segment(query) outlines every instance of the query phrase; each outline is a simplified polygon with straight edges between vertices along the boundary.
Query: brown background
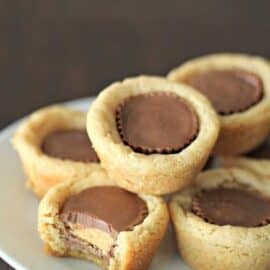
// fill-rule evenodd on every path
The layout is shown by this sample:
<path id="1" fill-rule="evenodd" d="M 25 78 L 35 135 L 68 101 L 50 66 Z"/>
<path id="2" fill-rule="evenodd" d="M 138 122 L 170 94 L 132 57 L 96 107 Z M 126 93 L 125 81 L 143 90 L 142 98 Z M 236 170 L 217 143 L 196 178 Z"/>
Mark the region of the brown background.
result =
<path id="1" fill-rule="evenodd" d="M 153 0 L 117 0 L 113 1 L 97 0 L 0 0 L 0 128 L 41 106 L 70 99 L 97 94 L 105 85 L 128 76 L 144 73 L 151 74 L 166 74 L 168 70 L 185 60 L 202 54 L 221 51 L 235 51 L 259 54 L 270 58 L 270 1 L 238 0 L 173 0 L 169 1 Z M 0 260 L 0 270 L 11 269 Z"/>

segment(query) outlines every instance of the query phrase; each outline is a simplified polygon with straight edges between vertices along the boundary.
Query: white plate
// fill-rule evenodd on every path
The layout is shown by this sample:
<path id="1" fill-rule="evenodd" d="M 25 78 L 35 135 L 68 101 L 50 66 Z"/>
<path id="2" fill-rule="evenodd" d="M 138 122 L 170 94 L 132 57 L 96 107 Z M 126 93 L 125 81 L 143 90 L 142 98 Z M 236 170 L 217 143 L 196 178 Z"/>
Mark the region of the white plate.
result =
<path id="1" fill-rule="evenodd" d="M 98 270 L 98 267 L 88 262 L 73 259 L 63 258 L 57 258 L 46 256 L 43 251 L 43 245 L 37 232 L 37 215 L 38 201 L 32 193 L 25 189 L 25 178 L 17 155 L 10 145 L 10 139 L 18 125 L 18 121 L 4 130 L 0 134 L 0 233 L 0 256 L 8 263 L 16 269 L 21 270 L 46 270 L 50 269 L 65 270 Z M 162 244 L 160 249 L 155 257 L 150 270 L 188 270 L 189 268 L 182 262 L 177 254 L 175 244 L 172 237 L 172 233 L 169 232 Z M 91 99 L 82 99 L 66 103 L 66 105 L 83 110 L 87 110 L 91 102 Z"/>

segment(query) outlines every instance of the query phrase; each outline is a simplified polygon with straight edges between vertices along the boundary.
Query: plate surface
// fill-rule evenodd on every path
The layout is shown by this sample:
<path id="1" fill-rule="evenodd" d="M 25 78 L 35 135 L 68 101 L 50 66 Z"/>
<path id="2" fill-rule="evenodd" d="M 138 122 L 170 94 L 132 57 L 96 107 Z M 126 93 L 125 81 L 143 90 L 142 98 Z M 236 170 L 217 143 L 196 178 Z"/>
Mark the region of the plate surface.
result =
<path id="1" fill-rule="evenodd" d="M 99 270 L 100 268 L 91 263 L 74 259 L 62 258 L 54 258 L 45 255 L 43 251 L 43 245 L 37 232 L 37 215 L 38 201 L 32 193 L 25 189 L 25 178 L 17 155 L 10 145 L 10 140 L 19 123 L 18 121 L 4 130 L 0 134 L 0 154 L 1 158 L 0 165 L 0 250 L 0 256 L 7 262 L 16 269 L 21 270 L 46 270 L 50 269 L 65 270 Z M 150 270 L 190 270 L 181 260 L 177 254 L 171 231 L 168 233 L 155 257 Z M 66 105 L 76 109 L 87 110 L 91 104 L 92 98 L 87 98 L 66 103 Z"/>

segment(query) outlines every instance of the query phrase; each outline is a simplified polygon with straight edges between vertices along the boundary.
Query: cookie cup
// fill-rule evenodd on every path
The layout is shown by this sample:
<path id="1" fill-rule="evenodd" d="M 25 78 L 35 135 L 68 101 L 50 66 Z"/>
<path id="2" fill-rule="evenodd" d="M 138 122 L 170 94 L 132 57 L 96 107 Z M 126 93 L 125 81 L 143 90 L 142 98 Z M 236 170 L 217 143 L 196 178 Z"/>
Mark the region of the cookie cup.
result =
<path id="1" fill-rule="evenodd" d="M 39 207 L 38 222 L 38 229 L 41 237 L 45 244 L 45 249 L 48 254 L 56 256 L 68 256 L 75 257 L 92 261 L 106 269 L 113 270 L 141 270 L 148 269 L 155 252 L 159 245 L 166 231 L 169 218 L 167 207 L 164 201 L 160 198 L 148 195 L 137 195 L 146 203 L 148 210 L 148 214 L 142 223 L 134 227 L 132 231 L 123 231 L 119 233 L 115 245 L 114 254 L 107 264 L 99 258 L 89 253 L 84 253 L 69 247 L 64 238 L 62 233 L 65 229 L 63 224 L 59 218 L 59 214 L 61 207 L 67 198 L 84 190 L 84 189 L 96 186 L 115 185 L 115 183 L 110 180 L 105 173 L 98 172 L 94 172 L 89 178 L 74 182 L 75 181 L 61 183 L 51 189 L 45 196 L 41 202 Z"/>
<path id="2" fill-rule="evenodd" d="M 255 74 L 260 77 L 263 84 L 263 96 L 260 101 L 246 110 L 240 112 L 227 115 L 220 115 L 221 127 L 220 135 L 214 150 L 215 154 L 228 155 L 234 155 L 246 152 L 254 148 L 264 141 L 270 130 L 270 83 L 270 65 L 266 60 L 260 57 L 251 56 L 243 54 L 235 54 L 224 53 L 218 54 L 208 55 L 189 61 L 174 69 L 167 75 L 169 79 L 183 84 L 189 76 L 197 72 L 202 72 L 210 70 L 224 70 L 241 69 Z"/>
<path id="3" fill-rule="evenodd" d="M 270 240 L 269 242 L 270 225 L 250 228 L 226 225 L 227 226 L 221 226 L 208 223 L 201 218 L 191 212 L 191 205 L 193 196 L 199 191 L 213 189 L 220 187 L 237 188 L 259 192 L 262 195 L 270 197 L 270 182 L 264 181 L 249 172 L 236 168 L 231 169 L 218 169 L 201 173 L 196 179 L 194 185 L 175 195 L 170 203 L 170 210 L 177 238 L 179 252 L 185 262 L 194 269 L 201 270 L 228 270 L 265 270 L 269 269 L 270 263 L 270 259 L 268 255 L 270 251 Z"/>
<path id="4" fill-rule="evenodd" d="M 81 130 L 85 129 L 86 121 L 86 113 L 69 109 L 61 106 L 51 106 L 39 110 L 30 115 L 20 126 L 12 139 L 12 143 L 19 155 L 23 166 L 24 171 L 28 179 L 27 182 L 27 187 L 35 193 L 38 197 L 42 197 L 50 187 L 62 181 L 72 180 L 84 178 L 91 174 L 94 170 L 102 170 L 98 163 L 88 163 L 69 160 L 64 160 L 47 155 L 41 150 L 42 143 L 46 136 L 54 132 L 62 130 L 77 129 Z"/>
<path id="5" fill-rule="evenodd" d="M 87 127 L 93 146 L 99 157 L 102 165 L 107 171 L 110 176 L 122 187 L 134 192 L 140 192 L 148 194 L 164 194 L 176 191 L 190 183 L 194 177 L 201 169 L 205 164 L 218 136 L 219 128 L 219 123 L 217 115 L 206 98 L 188 86 L 178 84 L 159 77 L 141 76 L 115 83 L 105 89 L 97 98 L 93 103 L 88 114 Z M 123 143 L 118 131 L 115 116 L 118 106 L 124 102 L 127 98 L 141 94 L 154 93 L 156 92 L 177 95 L 185 101 L 194 111 L 198 120 L 198 131 L 195 139 L 187 146 L 182 150 L 173 154 L 145 154 L 136 152 L 130 147 Z"/>

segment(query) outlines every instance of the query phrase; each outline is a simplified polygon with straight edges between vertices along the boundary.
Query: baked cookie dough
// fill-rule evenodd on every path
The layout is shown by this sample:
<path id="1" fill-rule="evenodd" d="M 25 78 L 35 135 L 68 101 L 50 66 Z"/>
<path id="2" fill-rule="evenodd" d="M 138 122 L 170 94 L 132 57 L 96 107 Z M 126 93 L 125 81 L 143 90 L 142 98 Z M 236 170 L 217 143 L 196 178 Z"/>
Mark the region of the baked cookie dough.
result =
<path id="1" fill-rule="evenodd" d="M 76 257 L 92 261 L 106 269 L 113 270 L 144 270 L 148 268 L 152 260 L 153 256 L 161 241 L 166 231 L 169 215 L 166 204 L 161 198 L 148 195 L 136 195 L 116 186 L 104 173 L 99 172 L 95 172 L 88 178 L 80 181 L 64 182 L 57 185 L 48 191 L 40 203 L 39 212 L 38 230 L 42 239 L 45 243 L 46 252 L 51 255 Z"/>
<path id="2" fill-rule="evenodd" d="M 13 145 L 19 154 L 25 173 L 28 178 L 27 185 L 37 196 L 42 197 L 51 186 L 62 181 L 76 179 L 80 179 L 86 177 L 96 170 L 102 170 L 100 166 L 98 157 L 93 149 L 85 128 L 86 122 L 86 113 L 69 109 L 61 106 L 51 106 L 39 110 L 30 115 L 20 126 L 16 132 L 12 140 Z"/>
<path id="3" fill-rule="evenodd" d="M 259 176 L 260 177 L 268 179 L 270 178 L 270 138 L 268 135 L 268 138 L 260 146 L 245 154 L 238 156 L 220 156 L 218 157 L 218 161 L 221 167 L 229 168 L 234 167 L 238 167 L 249 171 Z"/>
<path id="4" fill-rule="evenodd" d="M 270 249 L 269 235 L 270 231 L 270 182 L 263 180 L 247 171 L 237 168 L 232 169 L 219 169 L 203 172 L 196 179 L 193 185 L 175 195 L 170 203 L 170 210 L 176 233 L 179 251 L 184 261 L 194 269 L 203 270 L 265 270 L 269 269 L 270 263 L 269 253 Z"/>
<path id="5" fill-rule="evenodd" d="M 105 89 L 97 98 L 92 105 L 88 114 L 87 128 L 94 147 L 101 161 L 102 166 L 106 169 L 109 175 L 122 187 L 131 191 L 149 194 L 165 194 L 178 190 L 191 182 L 194 177 L 204 166 L 215 143 L 219 132 L 219 124 L 218 117 L 206 98 L 189 87 L 175 83 L 159 77 L 141 76 L 115 83 Z"/>
<path id="6" fill-rule="evenodd" d="M 169 73 L 168 78 L 171 80 L 189 85 L 203 94 L 209 99 L 220 116 L 221 126 L 220 136 L 214 149 L 215 154 L 234 155 L 249 151 L 263 142 L 269 132 L 270 126 L 270 65 L 264 58 L 240 54 L 215 54 L 198 58 L 187 62 Z"/>

